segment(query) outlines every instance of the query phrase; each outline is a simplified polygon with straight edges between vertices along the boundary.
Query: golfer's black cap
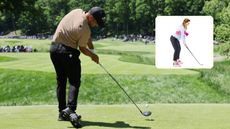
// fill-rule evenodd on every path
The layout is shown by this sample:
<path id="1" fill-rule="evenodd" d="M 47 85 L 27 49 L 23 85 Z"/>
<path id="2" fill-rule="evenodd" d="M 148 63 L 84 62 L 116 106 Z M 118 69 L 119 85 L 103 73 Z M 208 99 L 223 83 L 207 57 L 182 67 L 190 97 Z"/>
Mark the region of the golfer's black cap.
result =
<path id="1" fill-rule="evenodd" d="M 103 9 L 99 7 L 94 7 L 90 9 L 89 12 L 95 19 L 97 22 L 97 23 L 100 27 L 104 27 L 105 21 L 104 22 L 105 13 Z"/>

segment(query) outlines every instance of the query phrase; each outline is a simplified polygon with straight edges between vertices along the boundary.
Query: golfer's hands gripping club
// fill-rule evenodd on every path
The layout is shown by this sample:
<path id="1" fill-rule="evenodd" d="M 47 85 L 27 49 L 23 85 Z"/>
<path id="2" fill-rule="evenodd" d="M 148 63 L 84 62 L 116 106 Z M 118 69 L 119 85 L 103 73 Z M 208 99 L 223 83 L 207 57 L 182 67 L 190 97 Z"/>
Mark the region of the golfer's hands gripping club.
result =
<path id="1" fill-rule="evenodd" d="M 91 57 L 91 58 L 95 63 L 99 64 L 99 58 L 97 54 L 93 53 Z"/>
<path id="2" fill-rule="evenodd" d="M 185 42 L 184 45 L 187 49 L 188 47 L 186 43 Z"/>
<path id="3" fill-rule="evenodd" d="M 99 58 L 97 54 L 92 50 L 85 47 L 79 47 L 80 51 L 84 54 L 90 57 L 94 62 L 98 64 L 99 62 Z"/>

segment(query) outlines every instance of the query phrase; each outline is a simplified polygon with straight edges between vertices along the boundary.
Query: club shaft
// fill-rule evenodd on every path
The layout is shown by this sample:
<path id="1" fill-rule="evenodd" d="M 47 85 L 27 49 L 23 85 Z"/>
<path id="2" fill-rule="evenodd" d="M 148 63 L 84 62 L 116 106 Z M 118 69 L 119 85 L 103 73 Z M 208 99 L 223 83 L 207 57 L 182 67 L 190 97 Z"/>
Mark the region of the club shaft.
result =
<path id="1" fill-rule="evenodd" d="M 120 88 L 120 89 L 124 90 L 123 91 L 130 100 L 136 107 L 140 112 L 142 115 L 143 113 L 141 110 L 133 100 L 127 93 L 124 89 L 112 75 L 105 69 L 103 65 L 99 63 L 99 64 L 110 77 L 115 81 Z"/>
<path id="2" fill-rule="evenodd" d="M 197 62 L 201 65 L 201 64 L 196 58 L 189 48 L 187 47 L 186 47 L 191 54 Z"/>

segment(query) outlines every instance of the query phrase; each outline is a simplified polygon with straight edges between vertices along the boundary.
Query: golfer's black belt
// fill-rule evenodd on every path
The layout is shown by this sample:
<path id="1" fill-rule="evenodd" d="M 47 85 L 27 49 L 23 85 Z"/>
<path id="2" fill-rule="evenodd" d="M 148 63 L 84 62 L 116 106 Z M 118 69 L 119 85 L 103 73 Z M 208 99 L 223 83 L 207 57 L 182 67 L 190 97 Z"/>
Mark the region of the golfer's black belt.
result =
<path id="1" fill-rule="evenodd" d="M 80 51 L 76 49 L 72 48 L 61 43 L 53 42 L 52 43 L 50 48 L 50 52 L 53 53 L 70 53 L 75 54 L 79 56 L 80 55 Z"/>

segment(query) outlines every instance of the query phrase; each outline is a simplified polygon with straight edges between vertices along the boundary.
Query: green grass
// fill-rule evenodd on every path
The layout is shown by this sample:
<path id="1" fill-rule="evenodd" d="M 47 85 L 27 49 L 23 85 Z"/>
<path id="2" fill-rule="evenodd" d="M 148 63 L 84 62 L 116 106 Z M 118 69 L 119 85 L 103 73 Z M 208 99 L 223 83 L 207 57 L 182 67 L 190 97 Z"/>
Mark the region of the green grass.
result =
<path id="1" fill-rule="evenodd" d="M 98 51 L 101 63 L 106 67 L 111 74 L 113 74 L 130 95 L 134 97 L 136 102 L 141 103 L 224 103 L 229 102 L 230 98 L 226 92 L 229 92 L 229 87 L 227 86 L 228 74 L 227 76 L 228 66 L 222 66 L 224 63 L 220 63 L 221 66 L 214 66 L 213 70 L 204 70 L 198 71 L 182 69 L 156 69 L 154 65 L 149 65 L 154 54 L 154 47 L 151 45 L 146 45 L 139 43 L 125 43 L 108 39 L 95 42 L 95 45 L 99 47 Z M 1 89 L 0 105 L 21 105 L 44 104 L 56 104 L 55 89 L 55 78 L 54 69 L 48 53 L 42 52 L 44 53 L 1 53 L 0 59 L 9 59 L 11 60 L 1 62 L 0 67 L 1 71 L 0 75 Z M 81 91 L 79 97 L 79 103 L 84 104 L 118 104 L 131 103 L 124 95 L 112 80 L 105 73 L 102 68 L 91 61 L 88 57 L 81 55 L 82 69 L 82 80 Z M 207 83 L 213 78 L 206 78 L 211 77 L 209 73 L 213 73 L 213 76 L 221 71 L 222 82 L 218 84 L 214 83 Z M 51 44 L 46 40 L 39 40 L 40 44 Z M 9 40 L 8 43 L 15 43 L 17 40 Z M 27 43 L 29 40 L 19 40 L 22 43 Z M 222 90 L 219 90 L 215 87 L 222 87 Z M 11 93 L 15 95 L 14 97 L 10 97 Z M 36 40 L 33 44 L 39 44 Z"/>
<path id="2" fill-rule="evenodd" d="M 0 62 L 4 62 L 16 60 L 17 58 L 10 57 L 0 56 Z"/>
<path id="3" fill-rule="evenodd" d="M 143 64 L 148 64 L 153 65 L 155 60 L 154 58 L 155 50 L 154 45 L 151 44 L 147 45 L 143 45 L 143 43 L 139 42 L 134 42 L 136 43 L 130 42 L 126 42 L 124 43 L 120 41 L 113 41 L 110 39 L 103 39 L 105 40 L 96 41 L 94 42 L 95 48 L 99 54 L 107 54 L 120 55 L 121 57 L 121 61 L 131 62 L 135 63 L 139 62 Z M 51 40 L 43 40 L 23 39 L 0 39 L 0 43 L 2 46 L 7 45 L 13 46 L 16 45 L 23 45 L 27 46 L 31 45 L 32 47 L 37 49 L 40 52 L 48 52 L 49 50 Z M 131 60 L 128 58 L 132 58 Z"/>
<path id="4" fill-rule="evenodd" d="M 27 39 L 0 39 L 0 46 L 4 46 L 8 45 L 10 46 L 21 45 L 28 46 L 32 46 L 34 50 L 35 48 L 39 51 L 47 52 L 49 49 L 49 45 L 50 47 L 51 41 L 49 40 L 43 40 Z"/>
<path id="5" fill-rule="evenodd" d="M 55 76 L 52 74 L 47 74 L 43 72 L 28 71 L 14 70 L 7 70 L 1 69 L 0 78 L 0 87 L 1 91 L 0 96 L 0 101 L 1 105 L 22 105 L 41 104 L 45 104 L 45 102 L 52 104 L 56 101 L 55 95 L 56 97 L 56 95 L 54 91 L 56 86 L 55 85 Z"/>
<path id="6" fill-rule="evenodd" d="M 230 73 L 230 60 L 228 60 L 221 62 L 217 62 L 214 64 L 214 68 L 211 70 L 200 70 L 201 72 L 201 79 L 209 85 L 218 90 L 219 91 L 224 92 L 226 94 L 230 95 L 230 87 L 229 83 L 230 77 L 229 71 Z"/>
<path id="7" fill-rule="evenodd" d="M 94 44 L 99 47 L 98 51 L 101 63 L 107 68 L 110 73 L 114 75 L 121 84 L 134 99 L 138 103 L 224 103 L 229 102 L 228 88 L 226 81 L 228 77 L 227 74 L 223 82 L 225 89 L 217 91 L 216 84 L 206 83 L 210 80 L 205 79 L 205 73 L 208 77 L 208 72 L 219 72 L 221 69 L 215 66 L 214 70 L 200 71 L 181 69 L 156 69 L 153 65 L 149 65 L 153 53 L 154 55 L 154 47 L 138 43 L 125 43 L 108 39 L 98 41 Z M 55 85 L 55 78 L 54 69 L 48 53 L 1 53 L 0 59 L 9 59 L 11 60 L 1 62 L 0 65 L 1 70 L 0 77 L 1 90 L 0 105 L 17 105 L 50 104 L 56 104 Z M 112 80 L 105 73 L 102 68 L 101 68 L 84 55 L 81 55 L 82 69 L 82 80 L 81 91 L 79 97 L 79 103 L 84 104 L 121 104 L 130 103 L 130 102 Z M 40 43 L 49 44 L 46 40 L 41 40 Z M 28 40 L 20 40 L 22 44 L 28 42 Z M 9 96 L 14 93 L 14 98 Z M 10 40 L 12 44 L 16 42 Z M 32 43 L 36 45 L 37 41 Z M 227 69 L 227 66 L 222 67 Z"/>
<path id="8" fill-rule="evenodd" d="M 125 55 L 120 57 L 119 60 L 126 62 L 138 63 L 143 64 L 154 65 L 155 64 L 155 60 L 156 59 L 142 56 L 140 56 L 136 54 L 137 55 Z"/>
<path id="9" fill-rule="evenodd" d="M 106 49 L 122 51 L 138 51 L 142 52 L 142 51 L 154 53 L 155 52 L 154 45 L 152 44 L 144 45 L 143 43 L 139 42 L 134 42 L 136 43 L 130 42 L 123 42 L 119 40 L 115 41 L 112 41 L 112 40 L 108 38 L 109 39 L 98 40 L 100 41 L 94 41 L 95 49 Z M 0 39 L 0 42 L 1 46 L 5 46 L 7 45 L 11 46 L 18 45 L 30 45 L 34 47 L 32 48 L 36 48 L 41 52 L 46 52 L 49 50 L 51 42 L 51 40 L 46 40 L 28 39 Z"/>
<path id="10" fill-rule="evenodd" d="M 134 100 L 135 102 L 140 103 L 208 103 L 225 103 L 230 101 L 229 96 L 212 88 L 208 86 L 203 82 L 199 80 L 199 75 L 186 75 L 182 76 L 178 75 L 157 75 L 159 76 L 151 75 L 125 75 L 115 74 L 114 76 Z M 56 90 L 55 74 L 51 72 L 50 73 L 44 72 L 33 71 L 17 70 L 1 69 L 0 78 L 0 105 L 26 105 L 49 104 L 56 104 Z M 84 104 L 126 104 L 130 102 L 121 90 L 107 74 L 83 74 L 79 97 L 79 103 Z"/>
<path id="11" fill-rule="evenodd" d="M 230 113 L 230 104 L 155 104 L 151 105 L 147 108 L 143 105 L 138 105 L 144 110 L 150 110 L 153 114 L 149 117 L 144 117 L 140 115 L 136 108 L 132 105 L 80 105 L 77 110 L 83 117 L 81 122 L 85 129 L 104 129 L 123 128 L 132 129 L 136 128 L 141 129 L 229 129 L 230 127 L 229 119 Z M 10 107 L 0 107 L 0 122 L 1 120 L 0 128 L 3 129 L 65 129 L 72 128 L 71 122 L 61 122 L 57 121 L 57 106 L 14 106 Z"/>
<path id="12" fill-rule="evenodd" d="M 149 52 L 132 51 L 127 51 L 111 50 L 104 50 L 100 49 L 96 52 L 100 54 L 114 55 L 118 55 L 120 56 L 119 60 L 121 61 L 135 63 L 143 64 L 154 65 L 155 61 L 155 58 L 152 56 L 153 54 Z"/>
<path id="13" fill-rule="evenodd" d="M 199 74 L 198 72 L 191 70 L 182 69 L 178 70 L 173 69 L 169 70 L 163 69 L 156 69 L 155 66 L 128 62 L 119 60 L 120 56 L 118 55 L 103 54 L 99 54 L 100 60 L 101 63 L 113 74 L 153 74 L 151 75 L 160 74 L 181 74 L 179 75 L 186 74 Z M 0 64 L 0 68 L 9 69 L 29 70 L 36 71 L 50 72 L 54 72 L 54 69 L 48 53 L 2 53 L 0 56 L 15 58 L 18 60 L 16 60 L 5 62 L 1 62 Z M 105 72 L 101 69 L 99 65 L 95 64 L 90 58 L 85 56 L 81 54 L 82 74 L 104 74 Z"/>
<path id="14" fill-rule="evenodd" d="M 214 48 L 214 52 L 220 52 L 229 47 L 230 43 L 230 41 L 226 41 L 225 43 L 220 43 L 215 45 Z"/>
<path id="15" fill-rule="evenodd" d="M 221 43 L 219 44 L 214 46 L 214 52 L 217 53 L 222 54 L 220 55 L 230 56 L 230 50 L 229 52 L 230 46 L 230 41 L 225 43 Z"/>
<path id="16" fill-rule="evenodd" d="M 100 57 L 100 61 L 119 82 L 139 106 L 144 110 L 149 110 L 153 112 L 153 116 L 146 118 L 142 117 L 135 107 L 107 74 L 97 65 L 84 55 L 80 55 L 82 66 L 82 80 L 78 102 L 80 105 L 77 110 L 83 117 L 83 124 L 85 129 L 105 128 L 112 129 L 110 128 L 168 129 L 229 129 L 230 105 L 221 103 L 230 103 L 229 73 L 230 69 L 229 61 L 219 62 L 210 70 L 202 70 L 170 69 L 156 69 L 153 64 L 155 51 L 154 45 L 150 44 L 136 43 L 116 41 L 109 39 L 106 39 L 95 42 L 95 46 Z M 69 122 L 57 122 L 57 106 L 41 106 L 44 105 L 57 105 L 56 94 L 56 86 L 54 69 L 47 52 L 49 50 L 50 40 L 29 40 L 7 39 L 0 39 L 1 45 L 31 45 L 39 50 L 41 53 L 0 53 L 0 105 L 9 105 L 7 106 L 0 106 L 0 129 L 48 129 L 73 128 Z M 223 47 L 216 49 L 215 52 L 220 53 Z M 40 106 L 17 106 L 19 105 L 42 105 Z M 157 104 L 159 103 L 173 103 L 171 104 Z M 149 104 L 148 108 L 143 105 Z M 174 104 L 176 103 L 187 103 L 185 104 Z M 203 104 L 205 103 L 216 103 L 214 104 Z"/>

